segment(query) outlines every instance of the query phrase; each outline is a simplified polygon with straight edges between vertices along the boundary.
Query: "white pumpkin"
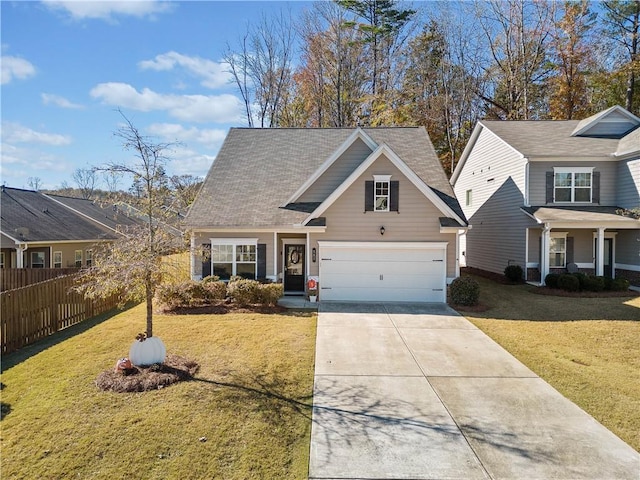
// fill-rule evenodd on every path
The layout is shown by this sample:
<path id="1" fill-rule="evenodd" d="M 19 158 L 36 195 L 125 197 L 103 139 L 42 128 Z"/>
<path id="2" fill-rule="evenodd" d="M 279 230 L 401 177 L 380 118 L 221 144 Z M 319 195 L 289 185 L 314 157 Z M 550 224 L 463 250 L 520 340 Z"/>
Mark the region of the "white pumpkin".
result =
<path id="1" fill-rule="evenodd" d="M 130 361 L 135 365 L 142 366 L 150 365 L 164 362 L 166 354 L 166 349 L 161 339 L 158 337 L 153 336 L 142 341 L 135 340 L 130 348 L 129 357 Z"/>

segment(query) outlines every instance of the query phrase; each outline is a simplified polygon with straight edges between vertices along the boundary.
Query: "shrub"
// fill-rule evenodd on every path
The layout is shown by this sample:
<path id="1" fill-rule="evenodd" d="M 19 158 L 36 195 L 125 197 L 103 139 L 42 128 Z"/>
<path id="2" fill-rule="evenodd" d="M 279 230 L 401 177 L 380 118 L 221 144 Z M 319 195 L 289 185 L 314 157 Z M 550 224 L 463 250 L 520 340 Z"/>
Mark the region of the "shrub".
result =
<path id="1" fill-rule="evenodd" d="M 261 295 L 260 284 L 257 280 L 243 279 L 235 279 L 229 282 L 227 289 L 229 297 L 237 304 L 241 306 L 261 303 Z"/>
<path id="2" fill-rule="evenodd" d="M 613 281 L 615 280 L 609 277 L 603 277 L 604 279 L 605 289 L 606 291 L 610 291 L 613 290 Z"/>
<path id="3" fill-rule="evenodd" d="M 158 301 L 166 307 L 170 309 L 201 306 L 222 301 L 226 296 L 226 286 L 224 282 L 216 281 L 199 282 L 197 281 L 190 280 L 176 284 L 166 284 L 160 285 L 156 292 L 156 297 Z"/>
<path id="4" fill-rule="evenodd" d="M 550 288 L 558 288 L 558 280 L 560 276 L 560 274 L 554 273 L 549 273 L 545 278 L 545 285 Z"/>
<path id="5" fill-rule="evenodd" d="M 269 283 L 271 284 L 261 284 L 259 288 L 260 293 L 259 298 L 261 304 L 271 306 L 276 305 L 279 299 L 284 295 L 284 291 L 283 284 Z"/>
<path id="6" fill-rule="evenodd" d="M 578 279 L 579 285 L 579 290 L 584 290 L 587 282 L 588 276 L 585 274 L 580 272 L 576 272 L 571 274 L 572 275 L 576 278 Z"/>
<path id="7" fill-rule="evenodd" d="M 604 277 L 599 277 L 591 275 L 592 276 L 587 276 L 584 282 L 582 289 L 588 291 L 595 292 L 599 292 L 605 290 L 605 282 Z"/>
<path id="8" fill-rule="evenodd" d="M 580 287 L 580 282 L 577 276 L 573 274 L 561 274 L 558 279 L 558 288 L 569 291 L 574 292 L 579 291 Z"/>
<path id="9" fill-rule="evenodd" d="M 206 284 L 212 282 L 216 282 L 220 281 L 220 277 L 215 275 L 212 275 L 205 277 L 202 279 L 202 283 Z"/>
<path id="10" fill-rule="evenodd" d="M 211 280 L 202 284 L 206 293 L 206 300 L 211 303 L 214 303 L 222 301 L 226 298 L 227 294 L 227 286 L 224 282 L 217 280 L 218 281 Z M 206 278 L 212 278 L 211 276 Z"/>
<path id="11" fill-rule="evenodd" d="M 473 279 L 472 277 L 457 277 L 450 285 L 450 292 L 451 300 L 454 304 L 471 306 L 477 304 L 479 299 L 480 289 L 478 282 Z"/>
<path id="12" fill-rule="evenodd" d="M 517 265 L 510 265 L 505 268 L 504 273 L 505 277 L 510 281 L 514 283 L 521 282 L 523 278 L 523 270 L 521 266 Z"/>
<path id="13" fill-rule="evenodd" d="M 627 280 L 622 278 L 617 278 L 612 281 L 611 286 L 611 290 L 616 291 L 625 291 L 629 290 L 630 284 L 631 283 Z"/>

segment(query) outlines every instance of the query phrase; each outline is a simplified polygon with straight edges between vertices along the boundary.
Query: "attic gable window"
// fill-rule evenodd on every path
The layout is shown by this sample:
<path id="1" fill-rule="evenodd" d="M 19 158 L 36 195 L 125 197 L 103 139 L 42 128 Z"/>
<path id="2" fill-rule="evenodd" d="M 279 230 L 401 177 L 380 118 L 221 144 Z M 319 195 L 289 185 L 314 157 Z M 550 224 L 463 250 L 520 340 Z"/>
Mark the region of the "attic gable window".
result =
<path id="1" fill-rule="evenodd" d="M 391 175 L 374 175 L 374 181 L 365 181 L 365 211 L 386 212 L 394 211 L 398 213 L 399 181 L 391 181 Z"/>
<path id="2" fill-rule="evenodd" d="M 592 187 L 593 167 L 582 167 L 564 168 L 556 167 L 554 170 L 554 193 L 553 198 L 556 203 L 592 202 Z"/>

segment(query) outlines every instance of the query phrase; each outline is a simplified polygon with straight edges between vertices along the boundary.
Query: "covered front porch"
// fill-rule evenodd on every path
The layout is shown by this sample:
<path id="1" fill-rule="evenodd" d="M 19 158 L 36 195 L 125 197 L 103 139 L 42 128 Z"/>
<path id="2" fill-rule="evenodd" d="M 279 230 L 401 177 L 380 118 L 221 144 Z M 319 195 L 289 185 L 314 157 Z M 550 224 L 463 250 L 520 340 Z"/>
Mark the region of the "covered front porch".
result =
<path id="1" fill-rule="evenodd" d="M 640 220 L 614 207 L 532 207 L 523 210 L 535 219 L 539 227 L 528 228 L 526 234 L 526 280 L 544 285 L 546 276 L 550 273 L 581 272 L 587 274 L 612 278 L 625 278 L 633 285 L 640 285 Z"/>

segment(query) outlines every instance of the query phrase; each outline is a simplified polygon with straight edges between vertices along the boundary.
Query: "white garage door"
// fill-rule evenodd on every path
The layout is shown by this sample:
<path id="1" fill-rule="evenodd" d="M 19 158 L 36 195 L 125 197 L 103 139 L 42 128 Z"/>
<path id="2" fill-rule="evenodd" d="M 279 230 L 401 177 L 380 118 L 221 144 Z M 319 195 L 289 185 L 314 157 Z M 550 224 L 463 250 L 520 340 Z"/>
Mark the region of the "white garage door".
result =
<path id="1" fill-rule="evenodd" d="M 401 301 L 446 303 L 446 242 L 395 242 L 391 243 L 373 242 L 319 242 L 320 250 L 320 301 Z"/>

